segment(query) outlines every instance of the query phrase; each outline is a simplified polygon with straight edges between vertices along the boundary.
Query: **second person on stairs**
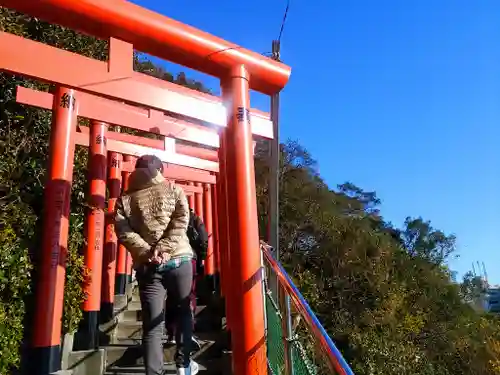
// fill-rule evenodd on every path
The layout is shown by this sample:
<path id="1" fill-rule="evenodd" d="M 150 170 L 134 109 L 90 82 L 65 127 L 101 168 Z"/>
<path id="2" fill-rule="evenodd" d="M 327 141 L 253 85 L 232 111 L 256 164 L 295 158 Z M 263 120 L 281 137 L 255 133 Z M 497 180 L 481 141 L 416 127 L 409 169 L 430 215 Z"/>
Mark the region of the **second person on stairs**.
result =
<path id="1" fill-rule="evenodd" d="M 203 262 L 206 258 L 208 247 L 208 234 L 202 219 L 191 208 L 187 234 L 191 247 L 194 251 L 194 258 L 192 259 L 193 275 L 193 284 L 191 292 L 191 307 L 193 315 L 193 332 L 195 328 L 195 315 L 197 303 L 196 286 L 199 274 L 202 279 L 204 272 Z M 167 300 L 165 306 L 165 319 L 167 334 L 167 340 L 169 344 L 175 344 L 175 310 L 173 305 L 167 295 Z M 193 334 L 192 338 L 193 346 L 193 350 L 197 351 L 201 349 L 199 342 Z"/>
<path id="2" fill-rule="evenodd" d="M 175 311 L 175 324 L 176 348 L 175 361 L 178 375 L 196 375 L 199 370 L 198 364 L 191 360 L 193 325 L 190 298 L 193 280 L 193 272 L 192 261 L 195 255 L 186 235 L 190 217 L 188 202 L 185 194 L 181 188 L 173 183 L 165 180 L 163 176 L 163 165 L 160 159 L 152 155 L 144 155 L 137 160 L 134 172 L 130 176 L 128 189 L 118 201 L 115 217 L 115 230 L 120 241 L 132 255 L 138 283 L 143 317 L 143 344 L 146 375 L 163 375 L 163 339 L 164 304 L 166 293 Z"/>

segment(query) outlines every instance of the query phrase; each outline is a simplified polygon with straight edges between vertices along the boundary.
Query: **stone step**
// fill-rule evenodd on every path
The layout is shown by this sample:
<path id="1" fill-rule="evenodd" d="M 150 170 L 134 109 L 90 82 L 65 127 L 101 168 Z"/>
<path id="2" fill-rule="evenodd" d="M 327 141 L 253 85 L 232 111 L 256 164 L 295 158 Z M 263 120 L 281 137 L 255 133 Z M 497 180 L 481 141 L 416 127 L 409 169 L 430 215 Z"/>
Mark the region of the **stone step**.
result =
<path id="1" fill-rule="evenodd" d="M 215 331 L 223 329 L 225 326 L 225 317 L 221 318 L 220 309 L 214 308 L 210 306 L 198 305 L 195 312 L 196 324 L 196 331 Z M 142 322 L 142 312 L 140 303 L 133 302 L 129 304 L 126 310 L 122 311 L 116 317 L 115 324 L 118 328 L 122 322 L 125 325 L 129 325 L 135 322 Z M 122 329 L 116 328 L 115 333 Z"/>
<path id="2" fill-rule="evenodd" d="M 137 309 L 130 310 L 128 309 L 119 314 L 119 320 L 122 321 L 142 321 L 142 310 L 135 310 Z"/>
<path id="3" fill-rule="evenodd" d="M 231 374 L 230 368 L 227 372 L 228 365 L 226 360 L 219 358 L 221 359 L 212 360 L 204 362 L 197 362 L 199 366 L 199 370 L 198 374 L 203 375 L 227 375 Z M 143 367 L 139 365 L 134 366 L 120 366 L 112 367 L 108 368 L 104 375 L 144 375 L 145 371 Z M 165 375 L 175 375 L 176 371 L 175 364 L 172 362 L 165 364 L 163 369 Z"/>
<path id="4" fill-rule="evenodd" d="M 142 321 L 120 321 L 115 325 L 113 337 L 117 340 L 129 339 L 140 340 L 142 336 Z M 218 332 L 222 330 L 221 324 L 211 324 L 212 322 L 210 320 L 206 321 L 201 316 L 197 318 L 195 332 L 199 333 L 214 332 Z M 163 328 L 164 332 L 165 330 L 164 326 Z"/>
<path id="5" fill-rule="evenodd" d="M 137 288 L 132 294 L 131 298 L 131 302 L 140 302 L 140 298 L 139 293 Z"/>
<path id="6" fill-rule="evenodd" d="M 106 352 L 106 370 L 105 375 L 141 375 L 145 374 L 143 367 L 142 340 L 142 316 L 140 302 L 132 301 L 117 317 L 111 344 L 102 347 Z M 196 335 L 201 347 L 200 351 L 193 353 L 193 357 L 200 365 L 200 375 L 231 375 L 230 358 L 225 350 L 224 341 L 225 333 L 221 319 L 214 314 L 214 310 L 205 306 L 198 306 L 196 311 L 197 323 Z M 176 372 L 173 362 L 175 353 L 175 345 L 168 344 L 166 336 L 163 336 L 164 344 L 164 361 L 168 364 L 165 368 L 165 374 L 175 374 Z"/>
<path id="7" fill-rule="evenodd" d="M 108 346 L 104 348 L 106 351 L 106 366 L 118 366 L 142 364 L 143 362 L 143 352 L 141 344 L 141 340 L 137 340 L 133 343 L 126 342 L 126 340 L 121 340 L 119 343 Z M 220 357 L 222 354 L 222 349 L 218 343 L 217 344 L 218 333 L 211 334 L 201 338 L 197 337 L 200 344 L 201 349 L 193 354 L 193 359 L 202 358 L 209 359 L 213 357 Z M 167 343 L 165 339 L 163 347 L 164 359 L 165 362 L 172 362 L 174 359 L 176 346 L 172 344 Z"/>
<path id="8" fill-rule="evenodd" d="M 143 351 L 141 345 L 118 345 L 112 346 L 105 347 L 106 353 L 106 368 L 121 367 L 142 366 L 144 362 Z M 164 346 L 164 360 L 166 364 L 174 361 L 175 347 L 171 346 Z"/>
<path id="9" fill-rule="evenodd" d="M 114 367 L 107 369 L 104 375 L 145 375 L 145 371 L 143 365 L 138 365 L 134 366 L 126 366 Z M 171 375 L 169 374 L 176 375 L 176 370 L 175 365 L 172 363 L 168 363 L 163 366 L 164 375 Z M 199 374 L 206 374 L 204 371 L 207 369 L 201 366 L 200 367 Z"/>
<path id="10" fill-rule="evenodd" d="M 203 333 L 197 336 L 201 349 L 193 354 L 193 359 L 200 364 L 206 367 L 203 374 L 211 374 L 215 375 L 222 374 L 226 375 L 231 374 L 230 367 L 230 355 L 225 349 L 225 344 L 227 340 L 227 336 L 225 332 L 211 332 L 209 333 Z M 119 344 L 114 344 L 103 348 L 106 352 L 106 364 L 107 374 L 135 373 L 135 369 L 140 369 L 143 364 L 143 353 L 141 345 L 141 340 L 137 340 L 131 344 L 123 341 Z M 173 363 L 175 354 L 175 345 L 164 343 L 164 359 L 165 363 Z M 137 372 L 137 374 L 144 374 L 144 372 Z"/>
<path id="11" fill-rule="evenodd" d="M 142 341 L 142 325 L 138 325 L 137 326 L 138 322 L 122 322 L 117 325 L 117 329 L 114 335 L 111 336 L 110 345 L 129 345 L 140 344 Z M 210 334 L 217 333 L 223 331 L 214 330 L 210 331 L 206 329 L 204 330 L 195 330 L 195 336 L 202 340 L 204 339 L 210 341 Z M 167 343 L 167 336 L 165 330 L 162 337 L 163 342 Z"/>
<path id="12" fill-rule="evenodd" d="M 119 315 L 113 326 L 114 332 L 113 336 L 119 339 L 128 338 L 140 338 L 142 331 L 142 310 L 126 310 Z M 205 310 L 205 306 L 198 306 L 195 313 L 195 317 L 199 322 L 198 326 L 210 327 L 211 321 L 207 314 L 202 314 Z M 210 317 L 214 320 L 217 320 L 217 318 Z M 216 324 L 215 328 L 221 327 Z"/>
<path id="13" fill-rule="evenodd" d="M 73 375 L 81 375 L 102 374 L 105 369 L 106 357 L 106 351 L 101 348 L 94 350 L 90 350 L 74 351 L 69 353 L 67 366 Z"/>
<path id="14" fill-rule="evenodd" d="M 141 309 L 141 305 L 140 301 L 133 301 L 129 302 L 126 308 L 126 311 L 140 311 Z"/>
<path id="15" fill-rule="evenodd" d="M 119 321 L 128 321 L 126 322 L 135 321 L 142 321 L 142 310 L 139 302 L 131 302 L 124 311 L 117 312 L 117 316 Z M 206 308 L 206 306 L 197 306 L 195 313 L 195 316 L 200 315 Z"/>
<path id="16" fill-rule="evenodd" d="M 142 322 L 138 321 L 122 321 L 117 324 L 115 334 L 115 338 L 119 340 L 122 339 L 140 339 L 142 335 Z"/>

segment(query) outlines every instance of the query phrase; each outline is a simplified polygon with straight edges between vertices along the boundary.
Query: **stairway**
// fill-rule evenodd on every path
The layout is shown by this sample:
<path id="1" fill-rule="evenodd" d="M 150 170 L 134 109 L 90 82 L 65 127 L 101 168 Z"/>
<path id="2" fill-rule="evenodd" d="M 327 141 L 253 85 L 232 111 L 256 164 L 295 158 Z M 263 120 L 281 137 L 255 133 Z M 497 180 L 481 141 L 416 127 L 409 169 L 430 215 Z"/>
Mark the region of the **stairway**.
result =
<path id="1" fill-rule="evenodd" d="M 131 300 L 122 311 L 116 311 L 116 318 L 107 336 L 109 343 L 101 346 L 106 352 L 105 375 L 144 375 L 142 348 L 141 342 L 142 332 L 141 307 L 137 288 L 133 289 Z M 211 294 L 208 298 L 197 297 L 199 302 L 205 304 L 197 306 L 196 317 L 196 325 L 195 334 L 201 346 L 200 350 L 193 354 L 193 359 L 200 365 L 199 375 L 226 375 L 231 374 L 231 359 L 227 347 L 227 337 L 224 327 L 225 323 L 221 313 L 220 300 Z M 167 344 L 165 335 L 164 338 L 164 368 L 165 374 L 176 374 L 174 362 L 175 346 Z"/>

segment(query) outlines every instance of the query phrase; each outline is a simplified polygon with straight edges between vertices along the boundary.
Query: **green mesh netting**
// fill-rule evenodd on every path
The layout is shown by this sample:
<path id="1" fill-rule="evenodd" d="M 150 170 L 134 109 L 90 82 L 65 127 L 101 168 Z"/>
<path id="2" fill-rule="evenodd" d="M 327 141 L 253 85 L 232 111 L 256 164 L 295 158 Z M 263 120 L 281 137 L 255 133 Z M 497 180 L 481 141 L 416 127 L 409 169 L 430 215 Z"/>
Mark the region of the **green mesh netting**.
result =
<path id="1" fill-rule="evenodd" d="M 282 335 L 281 318 L 273 303 L 270 296 L 268 294 L 265 299 L 266 301 L 267 329 L 267 346 L 269 367 L 273 375 L 279 375 L 283 374 L 284 368 L 284 348 L 282 340 Z"/>
<path id="2" fill-rule="evenodd" d="M 266 295 L 267 334 L 267 342 L 268 360 L 270 372 L 274 375 L 284 375 L 285 370 L 283 337 L 281 321 L 281 316 L 275 304 L 270 295 Z M 305 351 L 299 342 L 292 342 L 292 352 L 293 374 L 296 375 L 318 375 L 316 367 L 309 359 Z"/>

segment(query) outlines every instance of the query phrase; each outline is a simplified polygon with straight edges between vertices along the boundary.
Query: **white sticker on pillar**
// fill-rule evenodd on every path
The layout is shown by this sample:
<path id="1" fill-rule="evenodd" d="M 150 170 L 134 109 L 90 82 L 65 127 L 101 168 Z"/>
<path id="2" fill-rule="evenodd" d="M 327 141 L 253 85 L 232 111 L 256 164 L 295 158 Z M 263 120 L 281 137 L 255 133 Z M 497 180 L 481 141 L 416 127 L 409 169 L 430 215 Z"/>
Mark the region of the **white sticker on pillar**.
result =
<path id="1" fill-rule="evenodd" d="M 165 152 L 171 153 L 175 153 L 175 140 L 174 138 L 166 137 L 164 139 L 164 148 Z"/>

